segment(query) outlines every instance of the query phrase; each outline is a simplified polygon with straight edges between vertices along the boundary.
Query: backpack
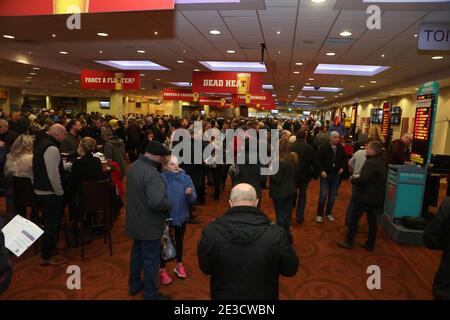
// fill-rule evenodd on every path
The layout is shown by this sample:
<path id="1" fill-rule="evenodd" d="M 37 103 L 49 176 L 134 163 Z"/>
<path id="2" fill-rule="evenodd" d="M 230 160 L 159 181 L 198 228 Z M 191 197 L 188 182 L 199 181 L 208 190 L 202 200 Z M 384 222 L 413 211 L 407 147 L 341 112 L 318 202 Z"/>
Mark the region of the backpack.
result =
<path id="1" fill-rule="evenodd" d="M 9 286 L 12 278 L 12 264 L 7 250 L 5 247 L 5 242 L 3 233 L 0 230 L 0 294 L 8 289 Z"/>

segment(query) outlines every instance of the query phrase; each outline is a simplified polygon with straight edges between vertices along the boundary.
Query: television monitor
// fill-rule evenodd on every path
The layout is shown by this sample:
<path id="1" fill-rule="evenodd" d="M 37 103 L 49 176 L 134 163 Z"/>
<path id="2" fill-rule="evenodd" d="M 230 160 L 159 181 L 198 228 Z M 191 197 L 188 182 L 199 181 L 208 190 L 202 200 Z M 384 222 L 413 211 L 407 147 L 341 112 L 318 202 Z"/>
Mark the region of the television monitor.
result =
<path id="1" fill-rule="evenodd" d="M 103 109 L 110 109 L 110 101 L 108 100 L 100 100 L 100 108 Z"/>

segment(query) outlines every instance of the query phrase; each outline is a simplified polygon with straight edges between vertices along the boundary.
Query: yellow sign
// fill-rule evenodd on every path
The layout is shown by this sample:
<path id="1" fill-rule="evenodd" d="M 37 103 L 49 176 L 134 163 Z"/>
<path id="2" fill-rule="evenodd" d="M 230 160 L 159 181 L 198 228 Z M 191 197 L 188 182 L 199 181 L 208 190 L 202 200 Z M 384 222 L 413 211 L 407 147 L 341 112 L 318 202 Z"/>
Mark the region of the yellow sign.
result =
<path id="1" fill-rule="evenodd" d="M 84 13 L 88 12 L 89 6 L 89 0 L 53 0 L 53 8 L 54 14 L 67 14 L 80 13 Z"/>

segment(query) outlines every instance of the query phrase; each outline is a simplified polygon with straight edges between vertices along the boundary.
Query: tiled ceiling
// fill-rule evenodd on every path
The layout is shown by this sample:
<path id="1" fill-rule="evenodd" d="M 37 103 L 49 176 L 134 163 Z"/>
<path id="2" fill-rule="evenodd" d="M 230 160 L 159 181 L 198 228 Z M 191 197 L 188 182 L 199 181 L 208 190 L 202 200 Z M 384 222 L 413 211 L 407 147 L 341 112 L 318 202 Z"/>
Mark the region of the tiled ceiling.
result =
<path id="1" fill-rule="evenodd" d="M 92 60 L 121 60 L 148 59 L 171 69 L 170 71 L 146 71 L 142 81 L 142 94 L 155 95 L 175 81 L 191 81 L 194 68 L 205 70 L 197 61 L 204 60 L 256 61 L 261 60 L 260 43 L 266 43 L 265 62 L 268 68 L 264 83 L 272 84 L 281 103 L 291 102 L 301 91 L 301 87 L 308 82 L 315 86 L 334 86 L 344 88 L 343 95 L 323 94 L 327 99 L 323 106 L 384 92 L 403 86 L 414 86 L 413 82 L 450 78 L 450 53 L 445 54 L 443 60 L 431 60 L 431 54 L 418 52 L 416 35 L 421 21 L 450 21 L 450 4 L 420 4 L 382 5 L 381 30 L 368 30 L 366 26 L 367 15 L 367 5 L 360 0 L 329 0 L 320 6 L 308 0 L 242 0 L 240 4 L 230 5 L 181 5 L 172 11 L 96 14 L 82 15 L 82 30 L 70 31 L 65 27 L 65 16 L 16 17 L 0 17 L 0 33 L 15 35 L 15 40 L 0 38 L 0 84 L 40 90 L 63 91 L 79 95 L 101 95 L 101 92 L 83 92 L 75 81 L 83 68 L 103 69 Z M 314 75 L 314 70 L 318 63 L 332 63 L 386 65 L 391 69 L 373 77 Z M 28 84 L 25 80 L 33 65 L 41 68 Z M 338 34 L 346 29 L 353 35 L 345 39 Z M 213 29 L 221 30 L 221 35 L 212 35 L 208 32 Z M 97 36 L 97 32 L 106 32 L 110 35 L 104 38 Z M 236 54 L 227 54 L 226 50 L 235 50 Z M 68 51 L 69 55 L 61 55 L 58 51 Z M 336 56 L 326 56 L 327 52 L 334 52 Z M 145 50 L 146 54 L 139 54 L 136 50 Z M 176 60 L 184 60 L 185 64 L 178 64 Z M 303 66 L 296 66 L 295 62 L 302 62 Z"/>

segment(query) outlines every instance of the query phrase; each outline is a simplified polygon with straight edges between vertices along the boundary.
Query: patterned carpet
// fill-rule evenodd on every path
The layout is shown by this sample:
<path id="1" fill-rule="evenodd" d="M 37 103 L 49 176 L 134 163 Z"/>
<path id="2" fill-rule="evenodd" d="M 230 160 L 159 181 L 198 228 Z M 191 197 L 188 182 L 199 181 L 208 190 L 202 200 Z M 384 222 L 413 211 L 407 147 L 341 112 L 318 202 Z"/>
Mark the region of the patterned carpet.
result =
<path id="1" fill-rule="evenodd" d="M 432 280 L 437 269 L 440 255 L 423 247 L 398 245 L 389 240 L 387 236 L 380 230 L 375 252 L 368 253 L 359 247 L 351 251 L 338 248 L 335 242 L 342 239 L 346 230 L 343 220 L 344 213 L 349 196 L 350 186 L 347 182 L 342 183 L 334 212 L 337 220 L 333 223 L 326 221 L 321 225 L 314 223 L 318 194 L 318 181 L 313 181 L 310 186 L 305 223 L 301 227 L 293 223 L 294 246 L 300 258 L 301 268 L 294 278 L 281 278 L 280 299 L 370 299 L 432 299 L 431 290 Z M 113 256 L 109 257 L 108 251 L 102 237 L 96 238 L 92 244 L 87 247 L 85 261 L 81 261 L 79 249 L 72 249 L 66 253 L 70 264 L 78 265 L 81 269 L 81 290 L 69 290 L 66 286 L 67 277 L 66 266 L 54 267 L 40 267 L 38 254 L 32 249 L 19 259 L 14 258 L 14 277 L 9 289 L 0 299 L 141 299 L 142 295 L 130 298 L 127 289 L 129 255 L 131 240 L 124 235 L 124 215 L 121 213 L 113 232 Z M 198 225 L 188 225 L 185 240 L 185 262 L 188 278 L 184 280 L 177 279 L 172 271 L 173 265 L 168 265 L 173 281 L 171 285 L 160 288 L 163 293 L 171 294 L 174 299 L 209 299 L 209 279 L 199 271 L 195 249 L 203 227 L 217 216 L 221 215 L 228 206 L 227 200 L 230 186 L 216 203 L 208 196 L 206 205 L 197 207 L 195 213 L 202 222 Z M 368 276 L 366 270 L 369 265 L 378 265 L 381 269 L 381 290 L 368 290 L 366 284 Z M 266 189 L 263 196 L 262 209 L 274 220 L 273 206 Z M 365 240 L 366 234 L 362 231 L 358 236 L 359 243 Z M 361 231 L 368 229 L 363 217 Z"/>

